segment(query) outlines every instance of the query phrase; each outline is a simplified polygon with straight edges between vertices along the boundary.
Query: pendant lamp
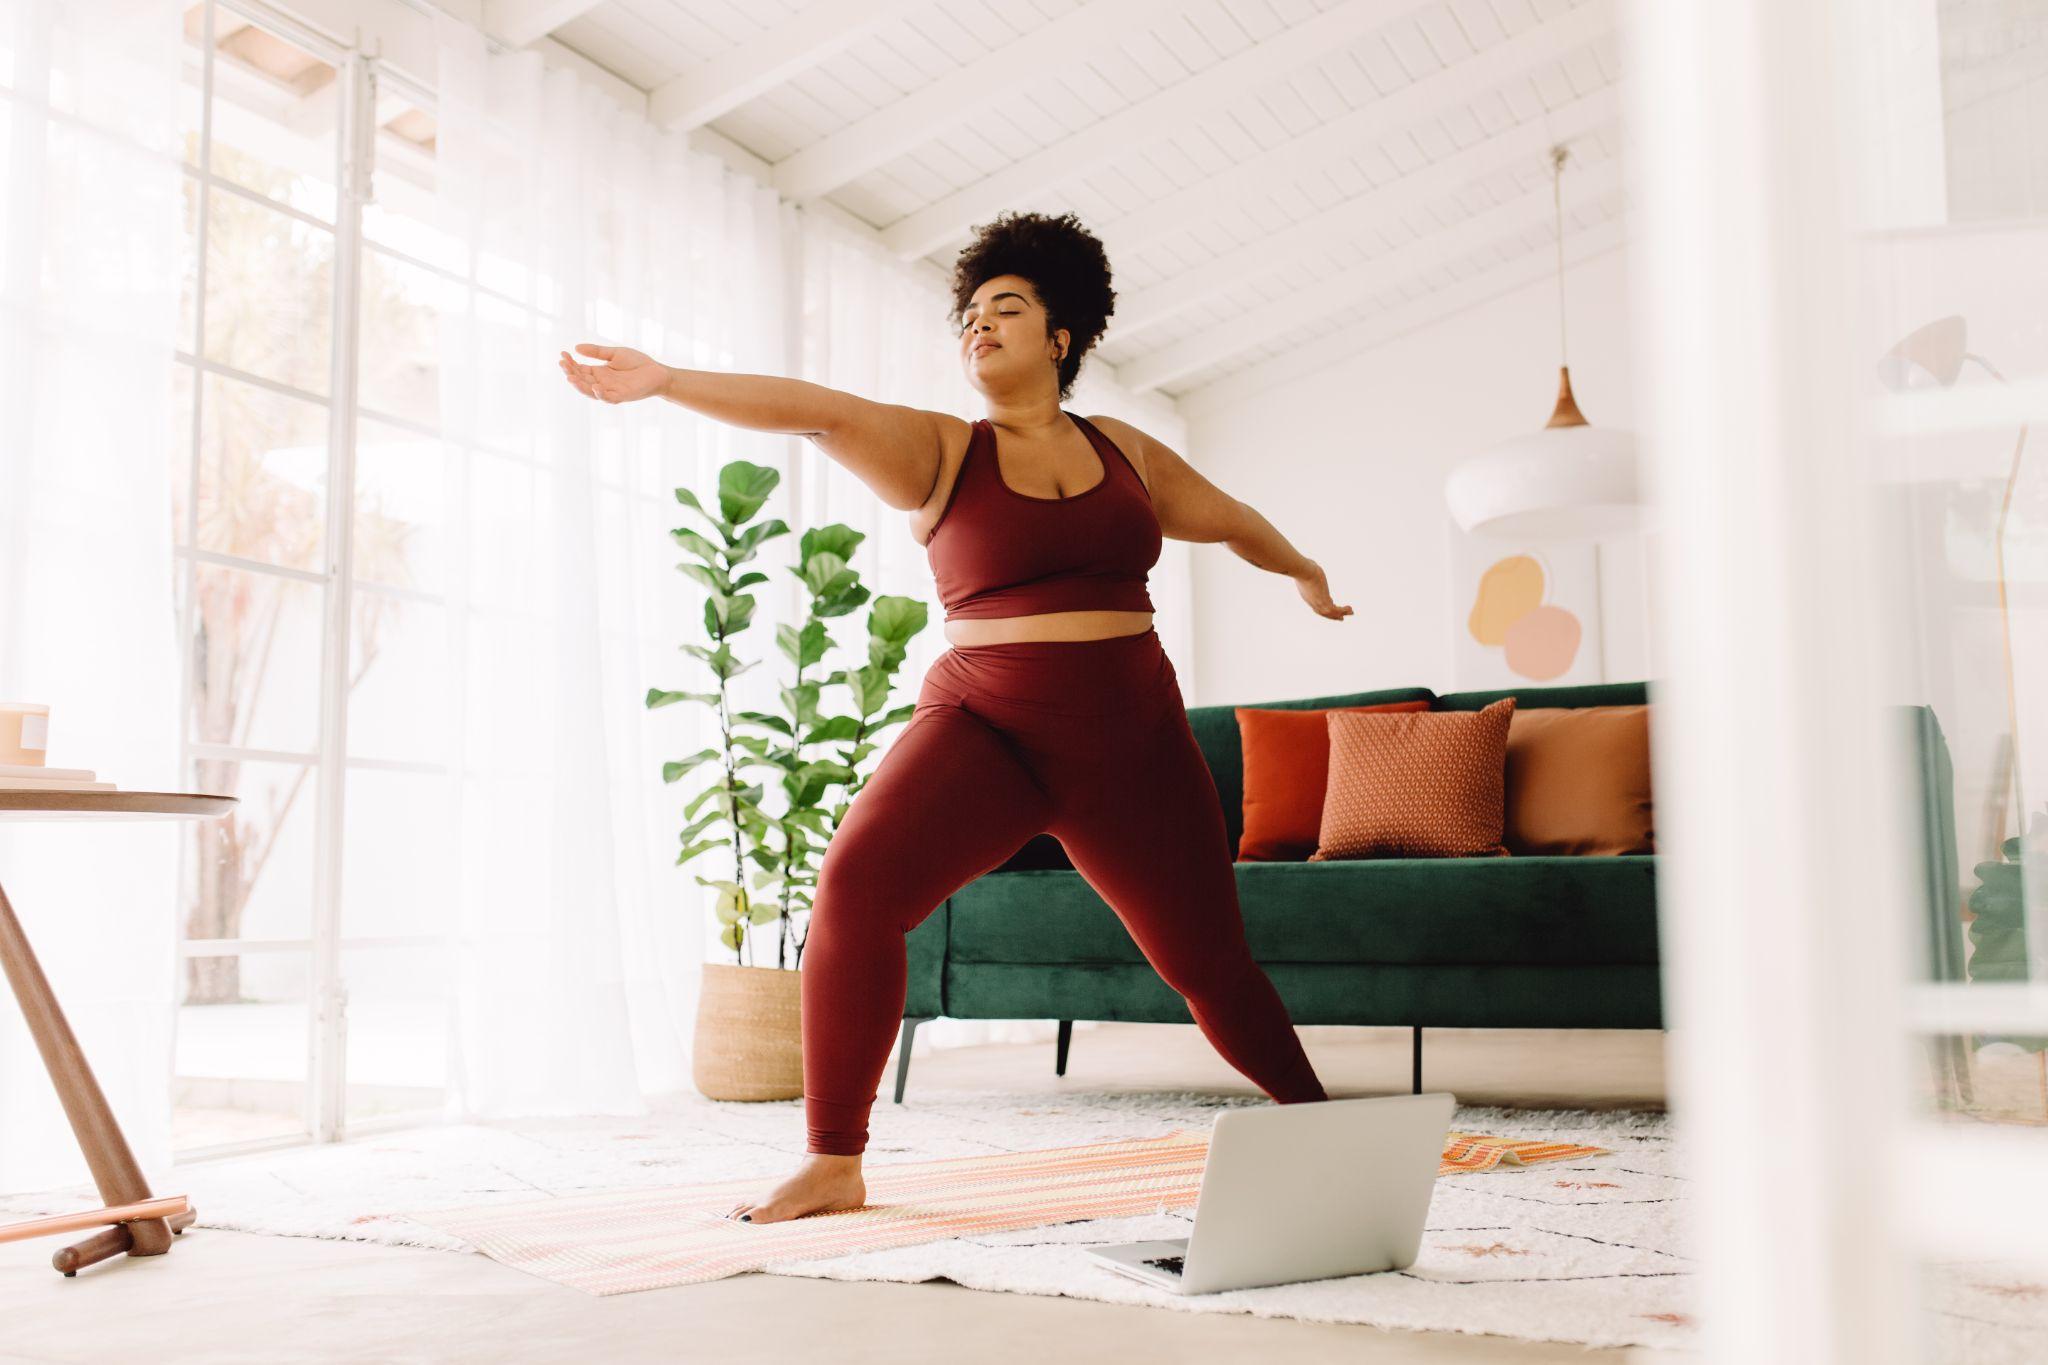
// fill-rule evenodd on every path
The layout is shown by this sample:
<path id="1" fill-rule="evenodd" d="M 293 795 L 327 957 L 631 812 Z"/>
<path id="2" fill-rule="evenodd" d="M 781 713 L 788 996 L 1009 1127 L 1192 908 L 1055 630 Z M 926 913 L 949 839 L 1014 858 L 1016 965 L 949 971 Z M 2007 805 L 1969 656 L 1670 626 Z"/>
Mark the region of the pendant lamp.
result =
<path id="1" fill-rule="evenodd" d="M 1445 496 L 1457 524 L 1467 533 L 1500 540 L 1565 542 L 1597 540 L 1644 529 L 1644 508 L 1640 500 L 1634 438 L 1630 432 L 1590 425 L 1576 404 L 1565 359 L 1564 279 L 1561 171 L 1568 152 L 1561 144 L 1551 149 L 1554 205 L 1556 209 L 1560 337 L 1560 378 L 1556 407 L 1545 428 L 1498 444 L 1458 464 L 1446 480 Z"/>

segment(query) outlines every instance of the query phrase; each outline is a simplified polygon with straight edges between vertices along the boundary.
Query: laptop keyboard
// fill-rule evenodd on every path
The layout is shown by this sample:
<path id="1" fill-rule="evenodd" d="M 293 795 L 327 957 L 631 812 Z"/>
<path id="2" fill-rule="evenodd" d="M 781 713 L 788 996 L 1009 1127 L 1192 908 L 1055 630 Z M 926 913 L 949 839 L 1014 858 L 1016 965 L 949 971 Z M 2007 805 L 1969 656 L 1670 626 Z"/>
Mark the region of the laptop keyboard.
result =
<path id="1" fill-rule="evenodd" d="M 1183 1268 L 1184 1256 L 1168 1256 L 1159 1258 L 1146 1258 L 1142 1264 L 1154 1267 L 1169 1274 L 1180 1275 L 1184 1273 Z"/>

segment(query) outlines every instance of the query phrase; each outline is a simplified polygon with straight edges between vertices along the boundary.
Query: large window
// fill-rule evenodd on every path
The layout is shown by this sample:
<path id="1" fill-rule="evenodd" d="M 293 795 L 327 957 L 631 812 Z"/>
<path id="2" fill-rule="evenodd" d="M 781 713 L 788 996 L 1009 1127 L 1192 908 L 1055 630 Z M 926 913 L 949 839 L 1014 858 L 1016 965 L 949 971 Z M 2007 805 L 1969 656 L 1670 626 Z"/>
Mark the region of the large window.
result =
<path id="1" fill-rule="evenodd" d="M 264 6 L 205 0 L 187 9 L 184 118 L 186 241 L 173 508 L 185 653 L 183 751 L 190 788 L 239 796 L 233 816 L 196 824 L 182 872 L 182 981 L 176 1064 L 176 1145 L 182 1154 L 343 1133 L 344 1128 L 438 1112 L 446 1091 L 445 861 L 416 846 L 438 826 L 450 783 L 429 697 L 443 671 L 445 631 L 437 582 L 445 468 L 438 428 L 436 291 L 459 283 L 433 225 L 434 122 L 429 94 Z"/>

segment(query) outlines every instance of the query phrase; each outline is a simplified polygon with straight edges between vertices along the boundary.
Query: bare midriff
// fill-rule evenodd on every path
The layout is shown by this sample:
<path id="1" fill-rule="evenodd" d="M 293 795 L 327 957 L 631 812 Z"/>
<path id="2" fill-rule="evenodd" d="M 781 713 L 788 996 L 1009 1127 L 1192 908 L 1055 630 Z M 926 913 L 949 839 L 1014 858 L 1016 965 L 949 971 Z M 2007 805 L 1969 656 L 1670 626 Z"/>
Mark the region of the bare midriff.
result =
<path id="1" fill-rule="evenodd" d="M 996 618 L 965 619 L 945 622 L 944 635 L 951 644 L 963 647 L 1028 640 L 1089 640 L 1141 633 L 1152 627 L 1153 612 L 1114 610 L 1079 610 Z"/>

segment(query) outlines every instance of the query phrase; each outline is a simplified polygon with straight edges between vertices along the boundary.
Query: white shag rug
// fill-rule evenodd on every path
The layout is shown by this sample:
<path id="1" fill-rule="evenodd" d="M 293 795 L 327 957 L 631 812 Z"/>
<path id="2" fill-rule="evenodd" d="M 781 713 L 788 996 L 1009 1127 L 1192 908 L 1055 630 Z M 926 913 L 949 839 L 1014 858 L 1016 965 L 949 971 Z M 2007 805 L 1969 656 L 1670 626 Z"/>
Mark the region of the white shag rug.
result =
<path id="1" fill-rule="evenodd" d="M 1663 1112 L 1458 1108 L 1451 1126 L 1458 1131 L 1606 1146 L 1610 1155 L 1438 1178 L 1420 1258 L 1406 1270 L 1205 1295 L 1181 1296 L 1118 1276 L 1085 1256 L 1088 1245 L 1188 1235 L 1193 1210 L 1074 1222 L 771 1266 L 771 1273 L 850 1280 L 948 1280 L 973 1289 L 1083 1298 L 1196 1312 L 1228 1312 L 1395 1329 L 1468 1332 L 1599 1346 L 1691 1347 L 1695 1340 L 1684 1223 L 1686 1181 L 1671 1124 Z M 644 1117 L 545 1118 L 412 1129 L 335 1144 L 182 1165 L 155 1192 L 189 1195 L 203 1228 L 366 1241 L 473 1253 L 468 1243 L 407 1218 L 404 1212 L 760 1175 L 765 1190 L 791 1170 L 804 1148 L 801 1102 L 721 1103 L 690 1094 L 665 1097 Z M 1222 1109 L 1269 1103 L 1261 1097 L 1073 1091 L 1055 1093 L 957 1090 L 876 1105 L 867 1164 L 1030 1150 L 1207 1129 Z M 2012 1274 L 1941 1274 L 1930 1288 L 1940 1358 L 1981 1362 L 2048 1359 L 2048 1288 Z M 100 1206 L 84 1186 L 0 1199 L 0 1217 L 24 1217 Z"/>

